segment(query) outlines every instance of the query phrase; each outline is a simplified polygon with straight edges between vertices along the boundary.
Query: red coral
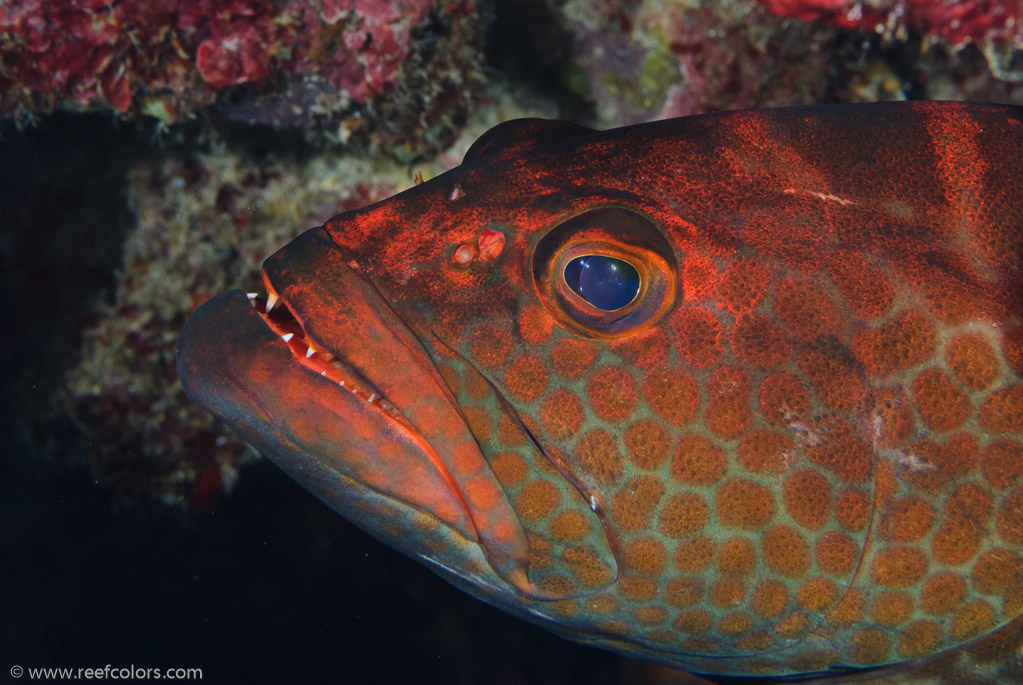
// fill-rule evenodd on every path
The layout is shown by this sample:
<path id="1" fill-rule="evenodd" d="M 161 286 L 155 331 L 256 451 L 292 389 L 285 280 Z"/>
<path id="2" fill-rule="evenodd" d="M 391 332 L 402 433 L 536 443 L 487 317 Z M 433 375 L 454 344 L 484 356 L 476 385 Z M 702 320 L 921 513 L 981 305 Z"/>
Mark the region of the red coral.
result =
<path id="1" fill-rule="evenodd" d="M 308 64 L 309 70 L 320 74 L 336 87 L 339 92 L 362 102 L 375 94 L 388 92 L 393 84 L 393 78 L 408 55 L 411 28 L 425 19 L 435 3 L 431 0 L 398 0 L 391 2 L 376 0 L 325 0 L 319 18 L 331 25 L 346 20 L 348 28 L 333 53 L 333 57 L 318 64 Z"/>
<path id="2" fill-rule="evenodd" d="M 196 55 L 196 66 L 207 83 L 213 88 L 217 89 L 249 82 L 260 82 L 268 76 L 268 56 L 264 46 L 258 36 L 243 34 L 232 34 L 221 39 L 208 39 L 199 44 Z"/>
<path id="3" fill-rule="evenodd" d="M 1023 2 L 1015 0 L 757 0 L 771 12 L 777 15 L 823 22 L 842 28 L 877 29 L 896 36 L 902 30 L 910 29 L 928 36 L 939 38 L 954 47 L 970 42 L 1008 44 L 1023 47 Z"/>
<path id="4" fill-rule="evenodd" d="M 160 111 L 171 121 L 215 99 L 217 90 L 245 83 L 264 84 L 272 73 L 318 74 L 334 85 L 340 93 L 361 102 L 390 90 L 410 50 L 412 28 L 425 19 L 436 0 L 322 0 L 318 3 L 293 0 L 243 2 L 239 0 L 182 0 L 172 3 L 161 0 L 12 0 L 0 4 L 0 113 L 37 110 L 48 111 L 61 104 L 106 104 L 122 112 L 145 109 Z"/>

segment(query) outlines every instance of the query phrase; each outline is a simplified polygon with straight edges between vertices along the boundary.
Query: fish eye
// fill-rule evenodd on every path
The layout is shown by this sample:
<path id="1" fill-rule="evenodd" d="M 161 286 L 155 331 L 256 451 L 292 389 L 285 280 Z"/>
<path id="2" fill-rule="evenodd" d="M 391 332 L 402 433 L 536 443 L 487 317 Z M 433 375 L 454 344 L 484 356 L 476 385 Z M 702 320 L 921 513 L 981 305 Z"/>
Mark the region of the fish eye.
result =
<path id="1" fill-rule="evenodd" d="M 634 266 L 625 260 L 603 255 L 585 255 L 573 259 L 566 264 L 563 274 L 566 283 L 575 293 L 598 309 L 605 311 L 614 311 L 624 308 L 634 300 L 640 290 L 640 275 Z"/>
<path id="2" fill-rule="evenodd" d="M 541 302 L 559 322 L 578 334 L 595 338 L 618 338 L 644 330 L 661 318 L 674 302 L 676 286 L 676 263 L 673 251 L 659 227 L 644 214 L 622 206 L 604 206 L 585 211 L 554 225 L 538 240 L 533 255 L 534 282 Z"/>

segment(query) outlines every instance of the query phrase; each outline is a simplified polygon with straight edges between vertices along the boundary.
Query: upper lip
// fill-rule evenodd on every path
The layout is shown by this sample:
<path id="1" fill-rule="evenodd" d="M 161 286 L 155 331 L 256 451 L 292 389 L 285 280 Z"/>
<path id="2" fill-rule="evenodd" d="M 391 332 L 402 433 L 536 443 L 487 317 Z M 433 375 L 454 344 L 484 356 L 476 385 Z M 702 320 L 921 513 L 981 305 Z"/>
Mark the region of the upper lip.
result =
<path id="1" fill-rule="evenodd" d="M 376 431 L 393 452 L 396 434 L 401 436 L 400 454 L 379 454 L 367 468 L 388 473 L 388 487 L 407 500 L 436 502 L 439 509 L 431 513 L 482 546 L 492 569 L 500 576 L 526 594 L 543 593 L 528 580 L 528 541 L 507 494 L 494 476 L 454 394 L 437 367 L 429 349 L 429 338 L 421 339 L 414 329 L 325 230 L 314 228 L 265 261 L 264 274 L 269 299 L 276 294 L 278 303 L 266 317 L 272 326 L 283 326 L 278 335 L 296 334 L 286 343 L 294 358 L 310 372 L 336 378 L 336 388 L 344 379 L 346 391 L 353 382 L 366 411 L 342 418 L 350 431 Z M 433 464 L 432 485 L 408 479 Z M 273 313 L 283 305 L 288 313 L 278 324 Z M 442 498 L 435 488 L 445 482 L 451 496 Z"/>
<path id="2" fill-rule="evenodd" d="M 314 258 L 328 261 L 331 275 L 318 281 L 315 287 L 309 287 L 309 279 L 299 276 L 290 261 L 272 256 L 264 265 L 265 300 L 258 295 L 250 300 L 266 325 L 279 336 L 298 365 L 335 383 L 338 391 L 344 390 L 362 402 L 362 406 L 386 426 L 378 429 L 402 434 L 428 460 L 463 508 L 462 514 L 451 513 L 451 520 L 467 517 L 471 527 L 460 531 L 467 537 L 477 539 L 471 505 L 466 500 L 458 479 L 441 455 L 451 454 L 459 440 L 470 442 L 473 449 L 479 450 L 461 415 L 454 398 L 425 348 L 410 328 L 369 282 L 356 272 L 343 252 L 333 244 L 330 251 L 317 251 Z M 306 254 L 299 245 L 294 261 L 301 264 Z M 325 266 L 317 261 L 311 270 L 321 273 Z M 454 420 L 446 422 L 437 418 L 438 412 Z M 429 415 L 425 422 L 419 416 Z"/>
<path id="3" fill-rule="evenodd" d="M 248 293 L 250 302 L 267 326 L 277 333 L 288 347 L 297 362 L 308 369 L 337 383 L 339 388 L 347 391 L 383 413 L 389 418 L 400 423 L 407 430 L 415 430 L 406 418 L 357 370 L 322 343 L 311 338 L 283 299 L 273 289 L 267 280 L 268 294 Z"/>

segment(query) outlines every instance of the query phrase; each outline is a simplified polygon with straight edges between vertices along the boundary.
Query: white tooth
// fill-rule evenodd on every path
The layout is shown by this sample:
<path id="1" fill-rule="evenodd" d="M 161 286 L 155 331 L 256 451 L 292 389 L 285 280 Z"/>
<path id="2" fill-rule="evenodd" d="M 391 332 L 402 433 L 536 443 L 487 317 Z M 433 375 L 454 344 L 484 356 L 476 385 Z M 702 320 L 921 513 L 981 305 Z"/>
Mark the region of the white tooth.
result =
<path id="1" fill-rule="evenodd" d="M 247 297 L 250 301 L 250 302 L 254 307 L 255 302 L 254 302 L 256 298 L 258 295 L 257 293 L 246 293 Z"/>
<path id="2" fill-rule="evenodd" d="M 290 340 L 294 337 L 294 333 L 288 333 L 286 334 L 281 336 L 284 341 L 286 342 L 290 342 Z"/>
<path id="3" fill-rule="evenodd" d="M 339 382 L 340 387 L 344 387 L 345 385 L 345 381 L 343 380 Z"/>
<path id="4" fill-rule="evenodd" d="M 325 377 L 326 376 L 326 372 L 322 370 L 320 375 Z"/>
<path id="5" fill-rule="evenodd" d="M 315 350 L 310 346 L 307 351 L 305 355 L 307 359 L 314 355 L 315 354 Z"/>
<path id="6" fill-rule="evenodd" d="M 266 313 L 270 313 L 276 304 L 278 300 L 277 294 L 271 293 L 268 296 L 266 305 L 265 310 Z"/>
<path id="7" fill-rule="evenodd" d="M 371 405 L 377 396 L 375 393 L 372 393 L 369 398 L 368 401 Z"/>

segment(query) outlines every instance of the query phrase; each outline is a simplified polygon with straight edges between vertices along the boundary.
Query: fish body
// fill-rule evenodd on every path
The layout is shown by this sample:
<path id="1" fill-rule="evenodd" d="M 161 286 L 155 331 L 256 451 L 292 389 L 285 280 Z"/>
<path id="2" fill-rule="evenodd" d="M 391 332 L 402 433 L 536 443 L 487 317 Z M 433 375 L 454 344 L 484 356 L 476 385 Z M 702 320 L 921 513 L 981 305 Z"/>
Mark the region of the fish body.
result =
<path id="1" fill-rule="evenodd" d="M 194 313 L 179 340 L 179 375 L 186 391 L 339 513 L 478 597 L 581 642 L 703 673 L 774 676 L 828 673 L 902 663 L 926 665 L 958 649 L 1020 678 L 1023 579 L 1023 109 L 954 103 L 891 103 L 717 113 L 600 132 L 560 122 L 521 120 L 497 126 L 474 144 L 459 167 L 376 205 L 341 215 L 302 235 L 264 262 L 265 297 L 230 291 Z"/>

